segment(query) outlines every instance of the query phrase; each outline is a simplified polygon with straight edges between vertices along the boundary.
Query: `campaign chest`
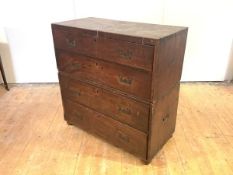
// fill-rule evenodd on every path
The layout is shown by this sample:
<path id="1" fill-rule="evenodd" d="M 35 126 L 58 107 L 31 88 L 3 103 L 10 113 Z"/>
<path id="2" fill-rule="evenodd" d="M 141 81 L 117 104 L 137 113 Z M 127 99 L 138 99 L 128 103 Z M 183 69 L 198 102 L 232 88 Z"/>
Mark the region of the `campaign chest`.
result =
<path id="1" fill-rule="evenodd" d="M 89 132 L 99 136 L 110 143 L 123 149 L 133 154 L 148 163 L 172 135 L 175 129 L 176 118 L 181 74 L 186 42 L 188 28 L 151 24 L 137 23 L 96 18 L 85 18 L 52 24 L 52 30 L 61 92 L 64 112 L 64 117 L 68 124 L 72 124 Z"/>

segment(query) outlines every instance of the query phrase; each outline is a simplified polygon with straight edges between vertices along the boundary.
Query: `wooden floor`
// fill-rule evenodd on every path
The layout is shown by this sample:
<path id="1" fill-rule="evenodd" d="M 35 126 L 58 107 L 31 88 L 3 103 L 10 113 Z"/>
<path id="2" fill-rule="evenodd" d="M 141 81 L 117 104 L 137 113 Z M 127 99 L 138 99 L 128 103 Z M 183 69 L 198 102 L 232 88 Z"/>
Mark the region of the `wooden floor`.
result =
<path id="1" fill-rule="evenodd" d="M 72 126 L 68 126 L 63 119 L 63 114 L 58 85 L 54 84 L 46 85 L 32 85 L 13 87 L 8 93 L 0 86 L 0 175 L 87 175 L 94 175 L 103 174 L 116 175 L 120 174 L 147 175 L 165 175 L 176 175 L 174 174 L 193 175 L 197 174 L 206 175 L 229 175 L 233 174 L 233 84 L 186 83 L 181 85 L 181 89 L 178 112 L 176 130 L 173 136 L 149 165 L 143 165 L 141 161 L 127 153 L 117 148 L 106 143 L 102 140 Z"/>

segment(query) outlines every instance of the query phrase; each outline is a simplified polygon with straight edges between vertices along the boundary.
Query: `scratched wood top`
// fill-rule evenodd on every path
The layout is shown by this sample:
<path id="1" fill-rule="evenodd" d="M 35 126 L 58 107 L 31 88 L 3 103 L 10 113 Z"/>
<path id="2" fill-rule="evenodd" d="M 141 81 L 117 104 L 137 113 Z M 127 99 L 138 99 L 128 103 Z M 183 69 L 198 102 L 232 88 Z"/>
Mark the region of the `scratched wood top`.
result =
<path id="1" fill-rule="evenodd" d="M 142 39 L 146 39 L 157 40 L 171 35 L 183 30 L 187 30 L 187 27 L 170 26 L 166 25 L 151 24 L 134 22 L 120 21 L 107 19 L 88 17 L 90 18 L 85 18 L 72 20 L 63 22 L 55 23 L 55 24 L 59 25 L 66 26 L 83 29 L 95 31 L 97 31 L 97 33 L 105 33 L 118 35 L 125 36 L 130 36 Z"/>

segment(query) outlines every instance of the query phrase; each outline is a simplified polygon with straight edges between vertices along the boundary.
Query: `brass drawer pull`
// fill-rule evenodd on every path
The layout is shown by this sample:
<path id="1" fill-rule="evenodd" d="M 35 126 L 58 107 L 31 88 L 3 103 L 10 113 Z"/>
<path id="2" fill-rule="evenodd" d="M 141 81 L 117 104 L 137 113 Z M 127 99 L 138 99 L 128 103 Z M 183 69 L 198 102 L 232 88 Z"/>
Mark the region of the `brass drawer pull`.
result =
<path id="1" fill-rule="evenodd" d="M 74 40 L 66 38 L 65 40 L 67 45 L 68 45 L 69 48 L 75 48 L 76 46 L 76 40 L 72 39 Z"/>
<path id="2" fill-rule="evenodd" d="M 131 115 L 131 110 L 129 108 L 125 107 L 123 107 L 119 106 L 118 109 L 119 112 L 129 115 Z"/>
<path id="3" fill-rule="evenodd" d="M 117 132 L 117 137 L 121 140 L 125 142 L 129 143 L 129 137 L 125 134 L 120 131 Z"/>
<path id="4" fill-rule="evenodd" d="M 130 85 L 131 85 L 133 80 L 127 77 L 123 76 L 119 76 L 119 78 L 120 82 Z"/>
<path id="5" fill-rule="evenodd" d="M 133 59 L 132 58 L 132 51 L 128 50 L 124 51 L 126 50 L 118 49 L 119 54 L 121 58 L 129 60 Z"/>

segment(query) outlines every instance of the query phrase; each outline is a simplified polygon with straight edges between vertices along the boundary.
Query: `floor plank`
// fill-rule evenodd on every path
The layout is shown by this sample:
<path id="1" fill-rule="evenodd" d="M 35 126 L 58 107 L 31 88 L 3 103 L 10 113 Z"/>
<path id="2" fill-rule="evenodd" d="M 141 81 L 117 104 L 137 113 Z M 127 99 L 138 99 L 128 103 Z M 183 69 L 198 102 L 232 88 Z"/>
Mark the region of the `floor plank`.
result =
<path id="1" fill-rule="evenodd" d="M 43 174 L 50 175 L 105 175 L 110 174 L 123 175 L 127 174 L 140 175 L 198 175 L 233 174 L 233 84 L 217 83 L 181 83 L 176 130 L 173 136 L 152 161 L 149 165 L 145 165 L 137 158 L 129 154 L 78 128 L 68 125 L 63 119 L 63 112 L 60 94 L 59 86 L 55 84 L 12 86 L 9 92 L 0 86 L 0 174 L 9 175 L 39 175 Z"/>

